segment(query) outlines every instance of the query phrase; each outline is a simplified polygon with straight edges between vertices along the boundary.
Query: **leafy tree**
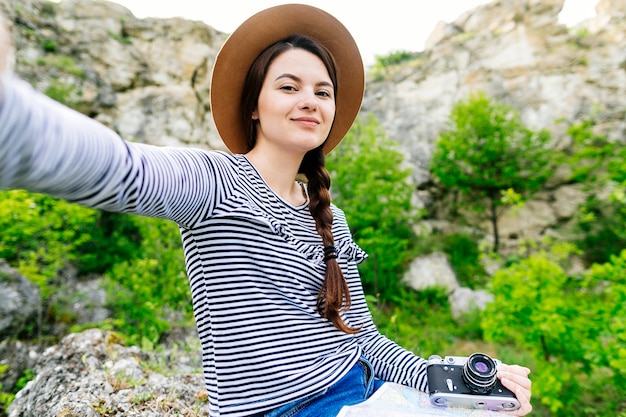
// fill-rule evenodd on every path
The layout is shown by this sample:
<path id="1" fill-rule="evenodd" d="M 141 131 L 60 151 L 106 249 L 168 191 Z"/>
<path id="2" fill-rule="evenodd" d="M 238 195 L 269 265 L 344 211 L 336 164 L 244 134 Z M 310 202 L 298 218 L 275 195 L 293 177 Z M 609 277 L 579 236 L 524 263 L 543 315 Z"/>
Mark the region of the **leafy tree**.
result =
<path id="1" fill-rule="evenodd" d="M 450 127 L 441 132 L 434 150 L 430 170 L 443 186 L 458 191 L 463 205 L 474 212 L 483 212 L 487 200 L 487 216 L 492 226 L 494 241 L 493 251 L 497 253 L 499 246 L 499 238 L 497 221 L 504 203 L 502 198 L 508 189 L 523 196 L 529 196 L 535 191 L 539 189 L 551 173 L 551 160 L 553 156 L 547 148 L 550 137 L 546 130 L 534 131 L 524 126 L 520 120 L 519 114 L 510 106 L 492 100 L 482 93 L 476 93 L 453 106 L 450 116 Z"/>
<path id="2" fill-rule="evenodd" d="M 396 143 L 387 138 L 374 117 L 370 116 L 367 120 L 356 122 L 339 147 L 328 156 L 327 166 L 333 178 L 332 191 L 334 202 L 344 210 L 356 242 L 369 254 L 369 259 L 360 265 L 360 270 L 366 291 L 380 294 L 381 298 L 388 299 L 399 289 L 401 275 L 410 259 L 415 237 L 412 227 L 418 218 L 418 212 L 412 205 L 413 186 L 409 183 L 410 169 L 403 167 L 404 155 L 396 149 Z"/>
<path id="3" fill-rule="evenodd" d="M 486 341 L 511 345 L 530 354 L 534 394 L 553 416 L 581 417 L 585 416 L 622 415 L 626 412 L 626 355 L 626 251 L 606 264 L 597 264 L 580 276 L 571 276 L 565 272 L 564 265 L 567 255 L 573 251 L 571 245 L 563 244 L 548 252 L 537 253 L 508 268 L 495 272 L 489 288 L 496 298 L 483 313 L 482 325 Z"/>

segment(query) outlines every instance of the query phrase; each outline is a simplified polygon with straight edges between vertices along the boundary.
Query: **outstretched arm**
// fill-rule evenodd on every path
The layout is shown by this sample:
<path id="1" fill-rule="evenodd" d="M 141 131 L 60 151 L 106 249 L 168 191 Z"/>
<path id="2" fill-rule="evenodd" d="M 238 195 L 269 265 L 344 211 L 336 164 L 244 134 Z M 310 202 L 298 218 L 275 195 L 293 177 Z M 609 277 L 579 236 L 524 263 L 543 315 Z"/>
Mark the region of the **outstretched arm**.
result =
<path id="1" fill-rule="evenodd" d="M 33 89 L 30 85 L 7 72 L 7 59 L 10 48 L 8 33 L 4 27 L 0 33 L 0 148 L 0 188 L 17 188 L 43 193 L 91 207 L 112 211 L 127 212 L 170 219 L 186 227 L 192 226 L 204 206 L 213 199 L 215 179 L 212 162 L 207 152 L 193 149 L 160 147 L 124 141 L 112 130 L 92 119 L 60 104 Z"/>

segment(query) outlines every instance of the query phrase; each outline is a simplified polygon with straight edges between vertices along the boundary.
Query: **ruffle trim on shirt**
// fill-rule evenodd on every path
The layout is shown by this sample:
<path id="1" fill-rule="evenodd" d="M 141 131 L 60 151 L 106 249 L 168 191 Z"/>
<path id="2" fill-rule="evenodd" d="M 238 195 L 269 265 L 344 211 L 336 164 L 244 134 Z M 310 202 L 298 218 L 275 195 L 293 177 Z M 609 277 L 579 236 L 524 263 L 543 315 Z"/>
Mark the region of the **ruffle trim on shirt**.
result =
<path id="1" fill-rule="evenodd" d="M 280 235 L 291 244 L 310 261 L 319 266 L 325 266 L 323 245 L 313 245 L 299 241 L 289 234 L 285 232 L 285 228 L 280 225 L 282 228 L 276 231 Z M 344 260 L 351 262 L 359 263 L 366 259 L 367 255 L 354 241 L 347 239 L 341 239 L 334 242 L 339 261 Z"/>
<path id="2" fill-rule="evenodd" d="M 287 243 L 293 247 L 307 259 L 320 267 L 325 267 L 323 246 L 320 244 L 312 244 L 299 240 L 290 232 L 288 227 L 277 219 L 273 217 L 259 208 L 254 206 L 244 198 L 242 199 L 231 200 L 228 209 L 223 208 L 215 210 L 214 217 L 223 217 L 244 218 L 254 223 L 267 225 L 274 234 L 283 238 Z M 352 240 L 348 238 L 341 238 L 336 240 L 334 245 L 336 249 L 339 260 L 344 260 L 350 262 L 360 263 L 367 258 L 367 253 L 363 250 Z"/>

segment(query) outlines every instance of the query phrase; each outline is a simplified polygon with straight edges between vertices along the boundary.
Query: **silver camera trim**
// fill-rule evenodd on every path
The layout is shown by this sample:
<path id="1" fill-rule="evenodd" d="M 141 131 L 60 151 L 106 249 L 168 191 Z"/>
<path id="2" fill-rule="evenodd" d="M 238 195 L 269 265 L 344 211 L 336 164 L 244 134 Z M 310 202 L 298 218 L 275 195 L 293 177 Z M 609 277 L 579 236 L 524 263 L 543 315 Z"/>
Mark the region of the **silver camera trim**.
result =
<path id="1" fill-rule="evenodd" d="M 438 407 L 456 407 L 474 409 L 480 409 L 496 411 L 511 411 L 521 408 L 521 403 L 514 397 L 505 396 L 507 397 L 498 396 L 496 391 L 490 395 L 463 394 L 438 392 L 429 395 L 429 399 L 431 404 Z M 431 355 L 427 362 L 427 368 L 432 365 L 443 366 L 452 366 L 462 368 L 467 362 L 470 357 L 454 356 L 446 356 L 443 358 L 437 355 Z M 491 358 L 497 365 L 503 363 L 497 359 Z"/>
<path id="2" fill-rule="evenodd" d="M 512 411 L 520 408 L 522 406 L 517 399 L 513 397 L 500 397 L 492 395 L 472 395 L 448 393 L 433 393 L 429 398 L 432 405 L 439 407 L 455 407 L 473 409 L 481 409 L 495 411 Z"/>

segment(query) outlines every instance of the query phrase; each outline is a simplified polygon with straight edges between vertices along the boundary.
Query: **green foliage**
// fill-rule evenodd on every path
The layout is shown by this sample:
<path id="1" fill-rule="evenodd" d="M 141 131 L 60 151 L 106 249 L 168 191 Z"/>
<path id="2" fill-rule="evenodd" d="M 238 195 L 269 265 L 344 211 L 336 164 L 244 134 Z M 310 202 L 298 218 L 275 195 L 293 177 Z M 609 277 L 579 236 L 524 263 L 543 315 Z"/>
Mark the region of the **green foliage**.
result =
<path id="1" fill-rule="evenodd" d="M 43 297 L 47 298 L 55 289 L 54 284 L 58 273 L 66 264 L 79 262 L 80 254 L 79 248 L 91 239 L 91 234 L 96 223 L 97 211 L 42 195 L 19 190 L 0 192 L 0 250 L 0 256 L 12 265 L 16 265 L 19 271 L 40 287 Z"/>
<path id="2" fill-rule="evenodd" d="M 408 67 L 418 66 L 421 62 L 422 52 L 396 51 L 384 56 L 376 56 L 374 64 L 371 65 L 369 69 L 369 76 L 376 81 L 380 81 L 387 77 L 393 77 L 394 74 L 401 72 Z"/>
<path id="3" fill-rule="evenodd" d="M 626 311 L 626 251 L 607 264 L 597 265 L 581 276 L 569 276 L 561 265 L 568 250 L 558 246 L 554 251 L 535 254 L 495 274 L 490 287 L 496 299 L 484 312 L 482 325 L 486 341 L 515 345 L 533 355 L 533 394 L 555 416 L 587 416 L 589 410 L 585 405 L 595 390 L 610 386 L 617 396 L 594 400 L 595 415 L 618 415 L 626 411 L 626 405 L 618 399 L 626 397 Z"/>
<path id="4" fill-rule="evenodd" d="M 109 36 L 119 42 L 125 45 L 132 45 L 132 40 L 128 35 L 115 33 L 111 31 L 108 31 Z"/>
<path id="5" fill-rule="evenodd" d="M 419 57 L 419 53 L 412 52 L 406 51 L 395 51 L 383 56 L 375 56 L 375 62 L 374 67 L 378 67 L 383 68 L 387 67 L 401 64 Z"/>
<path id="6" fill-rule="evenodd" d="M 576 240 L 576 244 L 584 251 L 584 258 L 587 264 L 606 262 L 613 256 L 626 248 L 626 203 L 615 201 L 606 201 L 599 198 L 595 195 L 590 195 L 587 201 L 580 207 L 577 226 L 581 236 Z"/>
<path id="7" fill-rule="evenodd" d="M 418 218 L 418 213 L 411 203 L 413 188 L 409 182 L 410 170 L 403 167 L 404 155 L 395 148 L 395 144 L 386 137 L 375 118 L 371 117 L 364 121 L 357 121 L 346 136 L 341 145 L 328 156 L 327 166 L 334 180 L 332 190 L 334 202 L 344 210 L 355 240 L 369 255 L 369 259 L 360 265 L 360 271 L 366 291 L 379 295 L 386 300 L 401 287 L 400 281 L 401 275 L 411 257 L 415 236 L 412 227 Z"/>
<path id="8" fill-rule="evenodd" d="M 59 320 L 71 325 L 73 317 L 65 317 L 66 308 L 62 305 L 48 305 L 47 300 L 62 289 L 58 272 L 71 263 L 79 268 L 79 273 L 108 273 L 107 286 L 115 319 L 110 323 L 100 323 L 104 327 L 119 329 L 132 342 L 137 343 L 145 339 L 156 342 L 170 326 L 169 319 L 177 312 L 176 320 L 188 323 L 191 316 L 190 294 L 186 277 L 179 232 L 175 224 L 161 220 L 123 214 L 109 213 L 91 209 L 43 195 L 19 190 L 0 192 L 0 256 L 40 287 L 46 306 L 46 318 L 52 321 Z M 56 296 L 60 303 L 64 297 Z M 29 329 L 35 335 L 35 329 Z"/>
<path id="9" fill-rule="evenodd" d="M 58 46 L 56 41 L 50 39 L 46 39 L 42 41 L 42 46 L 45 52 L 49 53 L 53 53 L 57 51 Z"/>
<path id="10" fill-rule="evenodd" d="M 4 391 L 4 388 L 2 384 L 0 384 L 0 416 L 5 416 L 8 408 L 14 400 L 17 392 L 23 388 L 24 388 L 28 381 L 33 380 L 35 376 L 33 371 L 28 368 L 18 380 L 15 385 L 12 389 L 8 391 Z M 6 365 L 0 365 L 0 376 L 8 370 L 10 366 L 5 364 Z"/>
<path id="11" fill-rule="evenodd" d="M 133 226 L 126 220 L 128 216 L 106 213 L 42 195 L 19 190 L 0 192 L 0 258 L 4 259 L 32 282 L 40 288 L 43 299 L 43 313 L 41 321 L 30 323 L 24 330 L 22 336 L 41 334 L 45 337 L 48 327 L 60 323 L 71 325 L 75 317 L 68 315 L 68 309 L 62 304 L 65 299 L 60 274 L 61 270 L 69 265 L 77 266 L 79 273 L 102 273 L 118 262 L 131 256 L 136 250 L 140 237 Z"/>
<path id="12" fill-rule="evenodd" d="M 30 369 L 26 369 L 18 380 L 15 385 L 14 390 L 16 393 L 26 386 L 27 383 L 35 378 L 35 376 L 34 371 Z"/>
<path id="13" fill-rule="evenodd" d="M 487 274 L 480 262 L 481 254 L 476 238 L 464 233 L 456 233 L 447 235 L 442 237 L 443 251 L 448 254 L 448 258 L 460 284 L 460 285 L 474 289 L 481 288 L 485 285 L 487 278 Z"/>
<path id="14" fill-rule="evenodd" d="M 574 141 L 565 161 L 572 168 L 572 180 L 584 184 L 589 194 L 587 201 L 580 207 L 577 222 L 577 229 L 580 236 L 575 243 L 582 249 L 588 264 L 608 262 L 612 255 L 616 255 L 626 248 L 626 179 L 626 148 L 623 144 L 610 142 L 605 135 L 598 134 L 594 132 L 595 123 L 591 118 L 570 126 L 568 132 Z"/>
<path id="15" fill-rule="evenodd" d="M 81 273 L 104 273 L 116 264 L 123 262 L 135 256 L 141 248 L 140 244 L 144 238 L 134 216 L 127 214 L 114 213 L 102 211 L 97 211 L 97 217 L 90 233 L 91 238 L 81 244 L 77 251 L 79 256 L 76 261 L 76 265 Z"/>
<path id="16" fill-rule="evenodd" d="M 15 398 L 15 394 L 6 392 L 3 391 L 3 388 L 1 384 L 0 387 L 0 416 L 4 416 L 7 415 L 7 410 Z"/>
<path id="17" fill-rule="evenodd" d="M 372 313 L 373 319 L 381 333 L 405 348 L 417 354 L 425 357 L 447 351 L 451 351 L 451 347 L 457 339 L 456 335 L 458 327 L 452 322 L 447 297 L 443 289 L 433 289 L 421 292 L 404 289 L 396 292 L 391 302 L 384 302 L 373 296 L 368 296 L 368 304 Z M 440 326 L 432 326 L 436 322 Z"/>
<path id="18" fill-rule="evenodd" d="M 37 63 L 38 65 L 43 67 L 54 68 L 81 78 L 85 75 L 84 71 L 76 62 L 71 56 L 60 54 L 56 54 L 50 53 L 38 58 Z"/>
<path id="19" fill-rule="evenodd" d="M 552 171 L 550 162 L 555 158 L 547 146 L 551 138 L 547 131 L 532 131 L 522 124 L 518 114 L 512 107 L 492 100 L 482 93 L 476 93 L 453 106 L 450 116 L 450 127 L 440 133 L 431 162 L 431 171 L 443 186 L 449 189 L 460 191 L 461 204 L 467 209 L 475 213 L 481 213 L 486 209 L 493 228 L 494 242 L 494 252 L 497 252 L 499 239 L 497 228 L 498 210 L 503 204 L 502 199 L 503 193 L 510 189 L 523 196 L 529 196 L 541 187 Z"/>
<path id="20" fill-rule="evenodd" d="M 4 391 L 4 387 L 0 383 L 0 416 L 6 416 L 6 411 L 16 396 L 12 393 Z M 0 376 L 6 372 L 10 365 L 5 364 L 0 366 Z"/>
<path id="21" fill-rule="evenodd" d="M 447 234 L 436 233 L 420 235 L 417 239 L 415 251 L 416 255 L 420 255 L 429 254 L 435 252 L 445 252 L 453 270 L 461 286 L 475 289 L 484 287 L 488 279 L 487 273 L 481 263 L 482 252 L 479 246 L 477 237 L 465 232 L 456 232 Z"/>
<path id="22" fill-rule="evenodd" d="M 76 104 L 72 98 L 75 89 L 72 85 L 65 84 L 57 80 L 51 80 L 50 85 L 45 89 L 44 94 L 53 99 L 69 107 L 74 107 Z"/>
<path id="23" fill-rule="evenodd" d="M 134 216 L 134 221 L 143 240 L 135 258 L 114 265 L 107 275 L 107 286 L 109 305 L 113 310 L 115 319 L 111 327 L 124 334 L 130 343 L 141 343 L 143 339 L 156 344 L 164 332 L 170 328 L 172 318 L 187 325 L 192 317 L 191 297 L 185 269 L 179 231 L 174 223 L 163 220 Z"/>
<path id="24" fill-rule="evenodd" d="M 20 190 L 0 191 L 0 258 L 5 259 L 9 264 L 17 266 L 18 270 L 39 286 L 45 298 L 55 290 L 55 279 L 62 268 L 68 264 L 76 265 L 81 273 L 92 272 L 97 273 L 105 271 L 115 263 L 130 256 L 140 240 L 137 229 L 128 220 L 128 216 L 102 212 L 40 194 Z"/>
<path id="25" fill-rule="evenodd" d="M 605 166 L 616 150 L 616 145 L 611 143 L 607 140 L 606 136 L 597 134 L 594 131 L 595 124 L 593 119 L 586 119 L 569 127 L 567 131 L 572 139 L 573 143 L 567 157 L 564 162 L 572 168 L 571 180 L 574 182 L 591 182 L 602 181 L 603 178 L 597 176 L 602 174 L 601 168 Z"/>

